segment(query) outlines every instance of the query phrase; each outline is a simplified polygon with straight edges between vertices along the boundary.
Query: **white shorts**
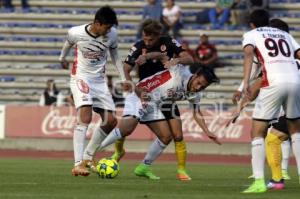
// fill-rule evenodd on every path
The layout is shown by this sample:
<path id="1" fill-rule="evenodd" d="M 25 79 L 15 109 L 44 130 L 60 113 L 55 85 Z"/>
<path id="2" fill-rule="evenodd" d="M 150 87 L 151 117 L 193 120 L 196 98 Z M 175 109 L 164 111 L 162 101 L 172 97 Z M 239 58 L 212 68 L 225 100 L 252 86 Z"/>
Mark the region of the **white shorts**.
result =
<path id="1" fill-rule="evenodd" d="M 142 123 L 152 122 L 157 121 L 164 120 L 166 119 L 162 112 L 155 103 L 148 102 L 147 105 L 142 105 L 141 101 L 137 95 L 133 92 L 133 93 L 128 94 L 125 99 L 123 113 L 123 117 L 131 116 L 135 117 Z"/>
<path id="2" fill-rule="evenodd" d="M 107 85 L 106 81 L 102 79 L 83 78 L 75 77 L 71 77 L 70 84 L 71 91 L 73 95 L 75 107 L 78 108 L 85 105 L 90 105 L 94 108 L 99 108 L 107 110 L 115 111 L 115 105 L 113 101 L 112 96 Z"/>
<path id="3" fill-rule="evenodd" d="M 287 119 L 295 119 L 300 118 L 300 84 L 290 83 L 281 85 L 277 85 L 261 88 L 258 96 L 256 100 L 255 107 L 253 113 L 253 119 L 262 120 L 273 120 L 279 117 L 280 111 L 282 106 L 283 110 L 285 113 Z"/>

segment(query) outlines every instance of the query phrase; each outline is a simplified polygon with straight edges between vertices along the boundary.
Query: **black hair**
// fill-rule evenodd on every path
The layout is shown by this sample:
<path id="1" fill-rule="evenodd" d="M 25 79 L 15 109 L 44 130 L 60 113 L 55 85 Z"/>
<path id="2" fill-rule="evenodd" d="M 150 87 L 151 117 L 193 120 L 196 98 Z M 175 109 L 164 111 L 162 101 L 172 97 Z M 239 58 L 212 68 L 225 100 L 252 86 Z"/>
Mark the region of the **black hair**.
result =
<path id="1" fill-rule="evenodd" d="M 276 18 L 275 19 L 271 19 L 270 22 L 270 26 L 276 28 L 277 28 L 288 33 L 289 33 L 289 27 L 287 23 L 280 19 Z"/>
<path id="2" fill-rule="evenodd" d="M 260 9 L 256 10 L 255 10 L 250 14 L 250 18 L 249 23 L 253 23 L 254 24 L 256 28 L 261 27 L 268 26 L 269 24 L 269 14 L 266 10 Z"/>
<path id="3" fill-rule="evenodd" d="M 197 63 L 191 64 L 194 65 L 189 67 L 196 67 L 198 68 L 195 74 L 198 76 L 201 75 L 203 75 L 209 84 L 214 83 L 219 83 L 220 81 L 220 80 L 215 73 L 213 69 L 210 68 Z"/>
<path id="4" fill-rule="evenodd" d="M 98 22 L 102 24 L 113 25 L 118 25 L 118 21 L 116 13 L 110 6 L 105 6 L 103 7 L 102 7 L 96 12 L 94 22 Z"/>

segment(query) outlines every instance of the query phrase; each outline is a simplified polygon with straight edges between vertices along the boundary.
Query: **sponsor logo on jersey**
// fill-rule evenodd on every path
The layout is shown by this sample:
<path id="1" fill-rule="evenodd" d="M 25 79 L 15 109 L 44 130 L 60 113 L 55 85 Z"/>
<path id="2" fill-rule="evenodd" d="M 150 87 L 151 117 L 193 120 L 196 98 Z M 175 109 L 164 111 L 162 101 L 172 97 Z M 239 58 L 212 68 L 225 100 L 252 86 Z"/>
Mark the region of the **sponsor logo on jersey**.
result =
<path id="1" fill-rule="evenodd" d="M 138 83 L 137 86 L 144 89 L 148 92 L 150 92 L 161 85 L 162 85 L 166 82 L 171 79 L 172 76 L 171 75 L 169 69 L 158 74 L 152 76 Z"/>
<path id="2" fill-rule="evenodd" d="M 102 56 L 103 56 L 101 52 L 100 51 L 96 52 L 93 52 L 89 51 L 87 52 L 83 52 L 83 57 L 89 59 L 97 59 Z"/>

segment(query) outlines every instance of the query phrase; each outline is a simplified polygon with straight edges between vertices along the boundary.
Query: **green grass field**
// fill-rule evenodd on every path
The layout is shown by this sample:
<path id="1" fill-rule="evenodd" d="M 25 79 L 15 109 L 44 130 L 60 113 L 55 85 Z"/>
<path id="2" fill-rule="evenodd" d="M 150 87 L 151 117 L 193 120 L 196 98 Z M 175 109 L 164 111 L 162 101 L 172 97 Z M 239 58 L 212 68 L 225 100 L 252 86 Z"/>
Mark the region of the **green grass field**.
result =
<path id="1" fill-rule="evenodd" d="M 93 174 L 88 177 L 73 177 L 70 173 L 72 162 L 67 160 L 48 160 L 26 159 L 0 159 L 0 198 L 10 199 L 15 198 L 46 199 L 50 198 L 57 199 L 90 199 L 88 198 L 103 199 L 109 198 L 118 199 L 152 198 L 159 199 L 163 199 L 167 198 L 178 199 L 204 198 L 215 199 L 244 199 L 248 198 L 277 199 L 281 198 L 295 199 L 300 197 L 300 186 L 298 183 L 295 166 L 290 168 L 290 173 L 293 179 L 286 182 L 287 189 L 279 191 L 272 191 L 262 194 L 253 194 L 247 195 L 239 193 L 252 181 L 246 178 L 250 173 L 250 166 L 213 165 L 199 164 L 189 164 L 189 170 L 193 180 L 189 182 L 181 182 L 175 179 L 175 163 L 158 163 L 153 166 L 153 171 L 162 178 L 158 181 L 150 181 L 144 178 L 134 176 L 133 171 L 138 162 L 125 162 L 121 163 L 121 172 L 117 178 L 113 179 L 102 179 Z"/>

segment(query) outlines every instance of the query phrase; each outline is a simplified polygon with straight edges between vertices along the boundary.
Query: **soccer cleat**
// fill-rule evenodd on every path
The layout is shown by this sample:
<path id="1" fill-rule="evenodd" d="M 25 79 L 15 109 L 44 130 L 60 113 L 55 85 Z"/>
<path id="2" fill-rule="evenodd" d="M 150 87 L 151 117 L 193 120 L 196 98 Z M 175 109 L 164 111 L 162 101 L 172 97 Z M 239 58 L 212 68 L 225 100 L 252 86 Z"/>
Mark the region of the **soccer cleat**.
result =
<path id="1" fill-rule="evenodd" d="M 136 167 L 134 171 L 135 175 L 142 177 L 145 177 L 151 180 L 158 180 L 161 178 L 153 174 L 150 168 L 150 165 L 147 165 L 142 163 L 140 164 Z"/>
<path id="2" fill-rule="evenodd" d="M 179 170 L 178 168 L 177 173 L 177 178 L 182 181 L 190 181 L 191 179 L 191 178 L 187 173 L 185 170 Z"/>
<path id="3" fill-rule="evenodd" d="M 111 157 L 113 159 L 117 161 L 118 163 L 125 154 L 126 153 L 124 149 L 123 149 L 121 153 L 118 153 L 116 150 L 114 153 Z"/>
<path id="4" fill-rule="evenodd" d="M 94 173 L 98 173 L 97 168 L 96 169 L 97 164 L 95 160 L 83 160 L 83 164 L 87 169 L 88 167 L 90 171 Z"/>
<path id="5" fill-rule="evenodd" d="M 75 176 L 81 175 L 82 176 L 88 176 L 90 173 L 83 163 L 79 164 L 81 165 L 75 166 L 73 167 L 72 171 L 72 175 Z"/>
<path id="6" fill-rule="evenodd" d="M 275 181 L 272 179 L 268 182 L 267 187 L 268 189 L 279 190 L 284 189 L 285 187 L 284 180 L 282 179 L 279 181 Z"/>
<path id="7" fill-rule="evenodd" d="M 282 170 L 282 176 L 284 180 L 290 180 L 291 179 L 287 171 L 288 170 Z"/>
<path id="8" fill-rule="evenodd" d="M 256 179 L 247 189 L 242 192 L 243 193 L 263 193 L 267 191 L 267 188 L 265 184 L 264 179 Z"/>

